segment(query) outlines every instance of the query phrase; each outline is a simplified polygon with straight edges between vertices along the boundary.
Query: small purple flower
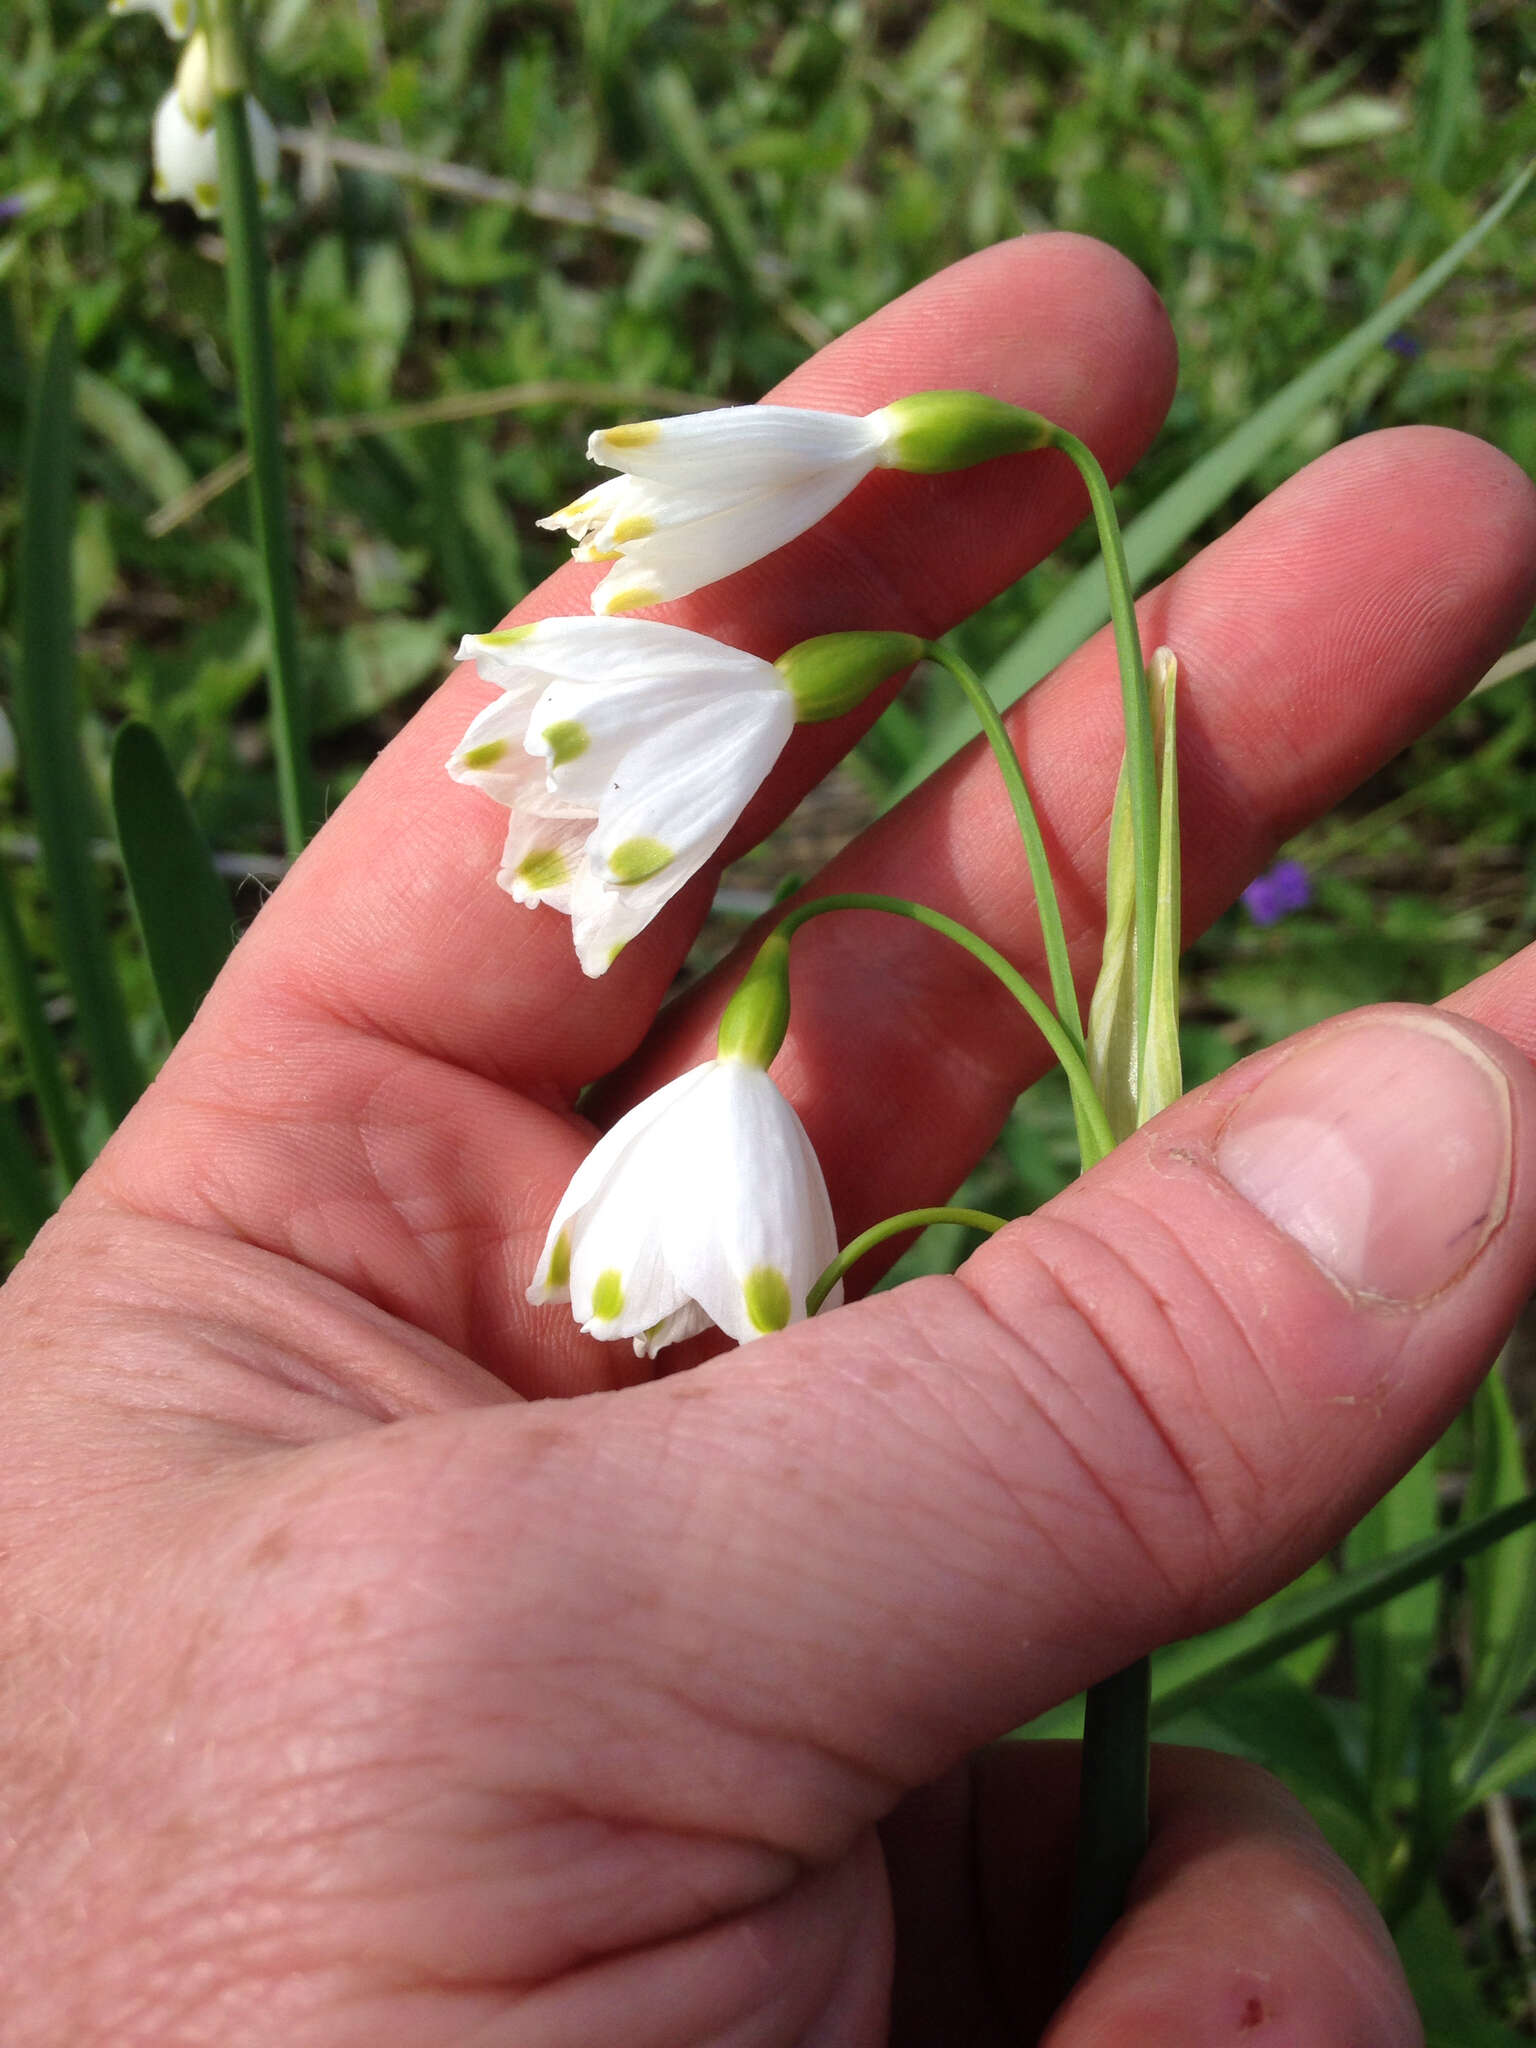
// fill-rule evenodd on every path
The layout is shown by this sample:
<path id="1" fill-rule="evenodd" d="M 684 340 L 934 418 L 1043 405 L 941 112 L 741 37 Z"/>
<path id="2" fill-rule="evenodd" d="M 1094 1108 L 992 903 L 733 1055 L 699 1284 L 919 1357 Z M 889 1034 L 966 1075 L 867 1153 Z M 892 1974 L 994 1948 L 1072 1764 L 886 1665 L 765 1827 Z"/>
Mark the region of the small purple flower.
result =
<path id="1" fill-rule="evenodd" d="M 1287 859 L 1281 861 L 1242 892 L 1242 901 L 1254 923 L 1267 928 L 1287 915 L 1307 906 L 1311 895 L 1309 878 L 1306 869 L 1299 861 Z"/>
<path id="2" fill-rule="evenodd" d="M 1408 331 L 1400 329 L 1387 337 L 1384 346 L 1403 360 L 1411 362 L 1419 359 L 1423 352 L 1422 344 Z"/>

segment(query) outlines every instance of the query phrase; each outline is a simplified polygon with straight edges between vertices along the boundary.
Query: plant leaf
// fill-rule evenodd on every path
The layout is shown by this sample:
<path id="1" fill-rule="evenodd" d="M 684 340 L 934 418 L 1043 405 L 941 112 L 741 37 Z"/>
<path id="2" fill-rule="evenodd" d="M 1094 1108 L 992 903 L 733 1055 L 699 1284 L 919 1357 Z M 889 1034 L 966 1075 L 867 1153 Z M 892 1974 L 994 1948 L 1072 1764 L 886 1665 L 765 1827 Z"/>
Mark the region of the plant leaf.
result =
<path id="1" fill-rule="evenodd" d="M 39 1111 L 56 1160 L 68 1185 L 85 1170 L 86 1153 L 77 1116 L 69 1091 L 14 898 L 8 871 L 0 864 L 0 984 L 4 989 L 6 1006 L 15 1029 Z"/>
<path id="2" fill-rule="evenodd" d="M 16 695 L 21 756 L 52 900 L 59 951 L 72 991 L 95 1086 L 114 1122 L 126 1114 L 142 1086 L 142 1071 L 131 1044 L 123 998 L 108 944 L 100 891 L 90 849 L 93 807 L 77 733 L 71 557 L 76 457 L 73 405 L 74 345 L 72 324 L 67 310 L 56 324 L 34 386 L 28 425 L 20 567 L 21 650 Z"/>
<path id="3" fill-rule="evenodd" d="M 131 720 L 119 730 L 112 754 L 111 781 L 114 816 L 130 893 L 164 1016 L 173 1042 L 183 1034 L 231 950 L 233 926 L 230 899 L 159 739 L 147 725 Z"/>
<path id="4" fill-rule="evenodd" d="M 1391 1600 L 1362 1612 L 1353 1623 L 1352 1642 L 1356 1676 L 1370 1734 L 1368 1770 L 1377 1812 L 1388 1813 L 1422 1692 L 1435 1638 L 1439 1590 L 1436 1582 L 1424 1581 Z M 1350 1567 L 1371 1566 L 1433 1535 L 1439 1523 L 1434 1452 L 1422 1458 L 1362 1519 L 1348 1538 L 1344 1551 Z"/>
<path id="5" fill-rule="evenodd" d="M 1228 1655 L 1207 1664 L 1191 1679 L 1163 1690 L 1153 1707 L 1154 1724 L 1162 1724 L 1192 1704 L 1218 1695 L 1225 1686 L 1286 1658 L 1300 1647 L 1334 1631 L 1373 1608 L 1435 1578 L 1454 1565 L 1536 1521 L 1536 1492 L 1511 1504 L 1379 1560 L 1341 1573 L 1317 1593 L 1297 1593 L 1259 1639 L 1243 1641 Z"/>

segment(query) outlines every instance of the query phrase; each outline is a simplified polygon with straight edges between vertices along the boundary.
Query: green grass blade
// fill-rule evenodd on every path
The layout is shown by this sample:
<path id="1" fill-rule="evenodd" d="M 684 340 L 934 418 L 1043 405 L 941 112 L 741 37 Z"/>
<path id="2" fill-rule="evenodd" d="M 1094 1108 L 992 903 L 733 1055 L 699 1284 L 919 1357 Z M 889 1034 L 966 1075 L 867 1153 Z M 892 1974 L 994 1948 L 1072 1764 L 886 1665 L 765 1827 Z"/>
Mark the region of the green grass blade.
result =
<path id="1" fill-rule="evenodd" d="M 1426 1682 L 1426 1673 L 1435 1639 L 1439 1600 L 1438 1584 L 1427 1580 L 1398 1596 L 1360 1613 L 1352 1627 L 1353 1662 L 1368 1729 L 1368 1772 L 1378 1812 L 1385 1814 L 1390 1806 Z M 1401 1554 L 1408 1546 L 1433 1536 L 1439 1523 L 1435 1454 L 1421 1458 L 1352 1531 L 1344 1550 L 1348 1567 L 1363 1567 Z"/>
<path id="2" fill-rule="evenodd" d="M 1167 1687 L 1155 1700 L 1152 1712 L 1154 1725 L 1164 1724 L 1189 1707 L 1220 1692 L 1226 1686 L 1287 1657 L 1302 1646 L 1336 1630 L 1362 1614 L 1430 1580 L 1536 1520 L 1536 1492 L 1518 1501 L 1387 1557 L 1339 1574 L 1329 1585 L 1310 1595 L 1303 1593 L 1285 1605 L 1284 1616 L 1260 1641 L 1244 1643 L 1229 1656 L 1208 1664 L 1184 1684 Z"/>
<path id="3" fill-rule="evenodd" d="M 32 960 L 15 902 L 8 871 L 0 864 L 0 978 L 7 1009 L 18 1038 L 40 1114 L 58 1164 L 70 1184 L 85 1170 L 86 1154 L 75 1109 L 64 1076 L 52 1028 L 47 1019 Z"/>
<path id="4" fill-rule="evenodd" d="M 1375 350 L 1442 286 L 1523 197 L 1536 170 L 1529 165 L 1470 229 L 1409 285 L 1301 373 L 1167 489 L 1124 530 L 1125 549 L 1133 586 L 1140 588 L 1231 495 L 1279 444 Z M 985 685 L 999 707 L 1011 705 L 1102 625 L 1109 616 L 1101 567 L 1096 561 L 1078 573 L 1056 601 L 989 672 Z M 957 716 L 940 723 L 922 756 L 892 794 L 892 803 L 934 771 L 970 739 L 969 721 Z"/>
<path id="5" fill-rule="evenodd" d="M 1470 1695 L 1461 1717 L 1455 1770 L 1458 1782 L 1465 1783 L 1477 1775 L 1497 1725 L 1527 1690 L 1536 1667 L 1536 1532 L 1530 1532 L 1469 1564 L 1467 1576 L 1472 1612 L 1472 1666 Z M 1529 1486 L 1519 1429 L 1497 1367 L 1480 1389 L 1473 1410 L 1475 1460 L 1466 1511 L 1479 1512 L 1522 1496 Z"/>
<path id="6" fill-rule="evenodd" d="M 309 757 L 307 705 L 300 668 L 296 598 L 283 457 L 282 424 L 277 391 L 265 239 L 244 98 L 240 93 L 220 93 L 215 99 L 222 219 L 228 251 L 228 299 L 247 443 L 250 452 L 252 521 L 262 567 L 262 606 L 268 637 L 271 729 L 286 847 L 295 855 L 320 819 Z"/>
<path id="7" fill-rule="evenodd" d="M 114 1122 L 126 1115 L 142 1085 L 142 1072 L 131 1044 L 122 994 L 109 948 L 99 886 L 90 850 L 94 810 L 76 729 L 77 709 L 74 667 L 74 602 L 71 567 L 76 454 L 73 390 L 75 355 L 72 321 L 66 311 L 56 324 L 34 387 L 25 455 L 25 505 L 20 543 L 21 652 L 16 697 L 23 766 L 50 889 L 59 952 L 75 998 L 79 1027 L 94 1082 Z"/>
<path id="8" fill-rule="evenodd" d="M 118 838 L 132 900 L 165 1019 L 173 1041 L 184 1032 L 232 948 L 231 903 L 160 741 L 147 725 L 130 721 L 119 730 L 112 755 L 112 798 Z"/>
<path id="9" fill-rule="evenodd" d="M 18 1252 L 23 1251 L 52 1213 L 53 1203 L 36 1158 L 20 1126 L 12 1104 L 0 1098 L 0 1215 L 15 1241 Z"/>

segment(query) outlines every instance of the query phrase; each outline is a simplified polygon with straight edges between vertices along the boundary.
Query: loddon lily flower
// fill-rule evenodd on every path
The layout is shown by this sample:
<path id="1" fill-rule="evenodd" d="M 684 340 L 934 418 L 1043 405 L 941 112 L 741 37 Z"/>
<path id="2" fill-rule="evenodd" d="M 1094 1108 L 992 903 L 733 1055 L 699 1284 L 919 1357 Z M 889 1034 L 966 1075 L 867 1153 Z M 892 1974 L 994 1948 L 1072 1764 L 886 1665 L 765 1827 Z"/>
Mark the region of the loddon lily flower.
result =
<path id="1" fill-rule="evenodd" d="M 497 881 L 522 903 L 546 903 L 571 916 L 577 954 L 586 973 L 598 976 L 712 854 L 776 760 L 795 724 L 795 699 L 773 665 L 708 638 L 655 622 L 582 618 L 554 619 L 464 640 L 458 652 L 504 693 L 475 719 L 447 766 L 455 779 L 477 786 L 513 811 Z"/>
<path id="2" fill-rule="evenodd" d="M 764 976 L 755 968 L 722 1018 L 719 1058 L 681 1075 L 641 1103 L 607 1133 L 577 1170 L 553 1217 L 527 1298 L 534 1303 L 568 1302 L 584 1331 L 600 1339 L 628 1339 L 646 1357 L 713 1324 L 742 1344 L 804 1318 L 806 1294 L 836 1253 L 835 1231 L 823 1174 L 800 1120 L 766 1071 L 787 1022 L 787 995 L 763 987 Z M 828 1295 L 828 1306 L 841 1299 L 840 1287 Z"/>
<path id="3" fill-rule="evenodd" d="M 1044 445 L 1043 421 L 981 394 L 936 391 L 898 400 L 863 417 L 766 403 L 615 426 L 590 435 L 588 459 L 622 472 L 538 523 L 572 536 L 575 560 L 617 563 L 592 593 L 593 611 L 612 615 L 683 596 L 770 554 L 818 522 L 876 467 L 923 471 L 965 467 L 988 456 Z"/>
<path id="4" fill-rule="evenodd" d="M 152 126 L 153 195 L 158 201 L 181 200 L 190 205 L 200 218 L 214 218 L 219 210 L 219 170 L 208 40 L 201 31 L 191 38 L 179 64 L 175 84 L 159 103 Z M 255 98 L 247 94 L 245 103 L 258 189 L 263 199 L 273 190 L 278 174 L 280 150 L 276 131 L 268 115 Z"/>
<path id="5" fill-rule="evenodd" d="M 772 664 L 702 635 L 655 621 L 583 617 L 551 619 L 464 639 L 458 652 L 503 693 L 476 717 L 446 766 L 455 779 L 479 788 L 512 812 L 497 880 L 519 903 L 549 905 L 571 917 L 576 952 L 586 974 L 597 977 L 714 853 L 779 756 L 797 720 L 834 716 L 920 650 L 909 635 L 854 634 L 807 642 Z M 857 643 L 828 658 L 828 642 Z"/>

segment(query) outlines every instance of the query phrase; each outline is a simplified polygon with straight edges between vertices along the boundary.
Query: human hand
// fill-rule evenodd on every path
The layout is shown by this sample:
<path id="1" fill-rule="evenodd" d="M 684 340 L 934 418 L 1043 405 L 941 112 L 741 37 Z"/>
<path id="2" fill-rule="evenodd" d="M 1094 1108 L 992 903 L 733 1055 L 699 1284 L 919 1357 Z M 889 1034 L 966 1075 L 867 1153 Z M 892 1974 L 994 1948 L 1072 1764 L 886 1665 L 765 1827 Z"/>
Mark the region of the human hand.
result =
<path id="1" fill-rule="evenodd" d="M 1519 1050 L 1536 1043 L 1536 964 L 1518 960 L 1448 1014 L 1373 1010 L 1256 1057 L 1184 1101 L 1041 1214 L 1002 1232 L 958 1276 L 915 1283 L 668 1378 L 522 1298 L 554 1202 L 592 1138 L 575 1093 L 616 1068 L 615 1105 L 705 1057 L 731 969 L 652 1022 L 710 892 L 701 876 L 596 984 L 580 976 L 564 919 L 517 909 L 491 886 L 502 819 L 441 772 L 485 689 L 461 670 L 377 763 L 262 914 L 158 1081 L 6 1289 L 0 1617 L 5 2048 L 220 2045 L 859 2048 L 892 2037 L 901 2042 L 1201 2043 L 1272 2021 L 1278 2040 L 1412 2042 L 1416 2027 L 1383 1932 L 1302 1816 L 1257 1773 L 1184 1752 L 1160 1760 L 1152 1848 L 1127 1915 L 1056 2020 L 1071 1753 L 980 1746 L 1156 1645 L 1234 1615 L 1324 1551 L 1441 1428 L 1483 1368 L 1533 1280 L 1533 1081 Z M 1497 654 L 1531 602 L 1536 512 L 1526 481 L 1492 450 L 1438 431 L 1355 440 L 1312 466 L 1142 605 L 1143 640 L 1177 649 L 1188 928 L 1226 904 L 1281 840 L 1436 718 Z M 1044 1060 L 989 981 L 929 934 L 848 915 L 796 940 L 794 1028 L 776 1071 L 818 1145 L 845 1238 L 884 1212 L 947 1196 Z M 1098 245 L 1046 236 L 970 258 L 830 348 L 785 387 L 792 401 L 861 410 L 923 385 L 988 389 L 1064 421 L 1119 474 L 1153 434 L 1174 382 L 1173 345 L 1145 281 Z M 1073 473 L 1053 455 L 933 479 L 875 476 L 821 530 L 667 615 L 768 655 L 813 632 L 863 625 L 939 633 L 1050 548 L 1082 510 Z M 973 752 L 838 857 L 825 884 L 908 893 L 959 916 L 1032 970 L 1038 941 L 994 768 Z M 1090 976 L 1119 735 L 1115 662 L 1101 636 L 1015 714 L 1083 976 Z M 849 743 L 858 719 L 801 730 L 733 845 L 758 837 Z M 566 569 L 521 614 L 581 610 L 592 571 Z"/>

